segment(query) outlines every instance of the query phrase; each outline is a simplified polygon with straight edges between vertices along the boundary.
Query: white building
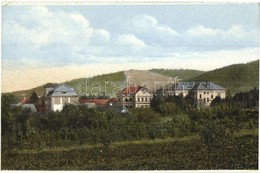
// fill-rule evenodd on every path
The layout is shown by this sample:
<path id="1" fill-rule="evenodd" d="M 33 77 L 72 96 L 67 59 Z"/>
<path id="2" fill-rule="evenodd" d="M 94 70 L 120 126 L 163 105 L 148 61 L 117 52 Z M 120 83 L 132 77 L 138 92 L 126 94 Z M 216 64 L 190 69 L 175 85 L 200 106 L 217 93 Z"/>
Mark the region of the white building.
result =
<path id="1" fill-rule="evenodd" d="M 153 97 L 153 95 L 152 93 L 148 88 L 139 86 L 131 86 L 124 88 L 122 91 L 118 92 L 116 97 L 119 103 L 120 104 L 127 108 L 146 108 L 150 107 L 150 104 Z"/>
<path id="2" fill-rule="evenodd" d="M 72 88 L 66 85 L 62 84 L 54 88 L 46 88 L 45 93 L 47 108 L 47 110 L 57 111 L 61 111 L 63 108 L 65 104 L 70 104 L 77 103 L 78 101 L 78 95 L 75 91 L 74 88 Z"/>
<path id="3" fill-rule="evenodd" d="M 226 97 L 225 90 L 224 88 L 212 82 L 208 81 L 199 81 L 187 82 L 183 81 L 177 83 L 176 86 L 172 86 L 174 87 L 173 91 L 168 91 L 168 95 L 175 95 L 180 96 L 180 95 L 184 97 L 188 95 L 189 93 L 193 94 L 193 96 L 195 100 L 195 102 L 199 105 L 209 106 L 214 99 L 218 96 L 223 99 Z"/>

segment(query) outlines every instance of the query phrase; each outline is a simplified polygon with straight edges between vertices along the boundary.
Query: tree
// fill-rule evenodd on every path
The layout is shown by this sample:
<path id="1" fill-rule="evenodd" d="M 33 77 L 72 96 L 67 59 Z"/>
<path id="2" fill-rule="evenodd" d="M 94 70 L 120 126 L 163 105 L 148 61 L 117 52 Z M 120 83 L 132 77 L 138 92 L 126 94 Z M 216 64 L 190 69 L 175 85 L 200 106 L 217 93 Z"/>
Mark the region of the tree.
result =
<path id="1" fill-rule="evenodd" d="M 225 133 L 225 128 L 220 123 L 220 121 L 212 119 L 210 119 L 205 121 L 204 121 L 201 127 L 199 134 L 203 142 L 206 147 L 208 158 L 208 169 L 211 169 L 212 156 L 212 151 L 214 146 L 217 142 L 222 143 L 225 141 L 226 134 Z"/>
<path id="2" fill-rule="evenodd" d="M 210 105 L 211 106 L 215 106 L 221 103 L 222 100 L 220 96 L 216 96 L 215 99 L 213 99 Z"/>
<path id="3" fill-rule="evenodd" d="M 163 115 L 174 115 L 178 114 L 179 110 L 179 109 L 176 103 L 171 103 L 167 102 L 163 104 L 162 104 L 158 107 L 160 107 L 160 113 Z"/>
<path id="4" fill-rule="evenodd" d="M 195 105 L 195 100 L 194 95 L 191 90 L 186 96 L 184 99 L 186 106 L 189 105 Z"/>
<path id="5" fill-rule="evenodd" d="M 110 155 L 110 148 L 111 142 L 116 140 L 118 137 L 118 126 L 117 128 L 118 120 L 118 116 L 115 112 L 111 112 L 110 111 L 106 112 L 98 112 L 97 115 L 97 123 L 98 127 L 97 130 L 97 134 L 99 141 L 103 144 L 105 152 L 105 156 L 107 167 L 107 169 L 110 169 L 111 156 Z"/>
<path id="6" fill-rule="evenodd" d="M 178 115 L 174 115 L 172 119 L 169 123 L 170 126 L 168 130 L 172 137 L 176 136 L 177 137 L 182 137 L 191 133 L 192 126 L 192 122 L 188 116 L 187 114 L 176 114 Z"/>
<path id="7" fill-rule="evenodd" d="M 14 110 L 12 109 L 11 104 L 13 104 L 17 102 L 17 98 L 14 95 L 10 94 L 3 94 L 1 98 L 1 129 L 2 135 L 5 134 L 9 133 L 13 124 L 14 118 Z"/>
<path id="8" fill-rule="evenodd" d="M 36 104 L 38 101 L 39 100 L 38 96 L 35 91 L 33 91 L 30 98 L 28 103 L 32 104 Z"/>
<path id="9" fill-rule="evenodd" d="M 164 97 L 162 92 L 160 89 L 155 95 L 154 93 L 153 99 L 151 101 L 151 106 L 155 111 L 159 112 L 160 110 L 160 104 L 161 106 L 164 102 L 165 104 L 165 97 Z"/>

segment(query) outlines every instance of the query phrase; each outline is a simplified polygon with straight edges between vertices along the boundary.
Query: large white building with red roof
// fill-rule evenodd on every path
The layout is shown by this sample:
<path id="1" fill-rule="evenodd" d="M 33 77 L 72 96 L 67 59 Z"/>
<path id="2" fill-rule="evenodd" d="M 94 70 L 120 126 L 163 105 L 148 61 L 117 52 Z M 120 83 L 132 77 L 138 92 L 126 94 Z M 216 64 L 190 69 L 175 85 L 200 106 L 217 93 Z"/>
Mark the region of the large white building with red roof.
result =
<path id="1" fill-rule="evenodd" d="M 153 97 L 153 94 L 148 88 L 140 86 L 129 86 L 118 92 L 116 97 L 119 103 L 125 107 L 128 108 L 146 108 L 150 107 L 150 104 Z"/>

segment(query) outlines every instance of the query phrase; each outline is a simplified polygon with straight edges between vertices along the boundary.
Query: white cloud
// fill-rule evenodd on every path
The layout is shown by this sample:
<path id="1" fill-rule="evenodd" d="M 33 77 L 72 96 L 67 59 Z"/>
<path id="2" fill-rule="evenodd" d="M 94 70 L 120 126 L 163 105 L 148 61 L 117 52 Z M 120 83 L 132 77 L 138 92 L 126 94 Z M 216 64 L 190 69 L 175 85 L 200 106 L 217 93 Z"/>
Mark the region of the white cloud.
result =
<path id="1" fill-rule="evenodd" d="M 174 30 L 170 27 L 171 26 L 160 24 L 158 23 L 157 19 L 152 16 L 148 15 L 144 15 L 142 16 L 135 16 L 131 21 L 131 25 L 134 27 L 138 28 L 140 32 L 155 32 L 159 34 L 166 34 L 172 36 L 176 36 L 179 34 Z"/>
<path id="2" fill-rule="evenodd" d="M 196 25 L 198 26 L 193 26 L 193 27 L 186 31 L 186 33 L 188 36 L 197 37 L 215 37 L 215 39 L 227 39 L 231 40 L 232 39 L 241 40 L 251 38 L 251 37 L 253 34 L 251 33 L 255 31 L 247 31 L 240 25 L 233 25 L 227 30 L 222 29 L 205 27 L 206 26 L 200 25 Z"/>
<path id="3" fill-rule="evenodd" d="M 28 49 L 29 46 L 31 51 L 39 50 L 43 47 L 49 47 L 51 52 L 55 50 L 50 47 L 53 45 L 58 45 L 65 48 L 64 53 L 67 51 L 77 54 L 78 52 L 88 48 L 86 47 L 92 44 L 94 45 L 103 44 L 110 40 L 110 33 L 106 30 L 102 28 L 95 28 L 91 27 L 90 23 L 84 16 L 79 13 L 67 13 L 60 11 L 50 11 L 47 7 L 43 6 L 32 6 L 27 11 L 23 13 L 18 17 L 20 19 L 13 18 L 13 20 L 5 20 L 3 23 L 3 43 L 6 45 L 16 45 L 22 49 Z"/>
<path id="4" fill-rule="evenodd" d="M 123 34 L 118 36 L 118 41 L 120 45 L 126 46 L 130 46 L 142 48 L 146 47 L 146 45 L 142 40 L 138 39 L 135 35 L 131 34 Z"/>
<path id="5" fill-rule="evenodd" d="M 186 31 L 187 35 L 188 35 L 196 37 L 207 36 L 215 36 L 221 33 L 221 32 L 223 32 L 218 29 L 207 28 L 202 25 L 199 25 L 195 26 Z"/>
<path id="6" fill-rule="evenodd" d="M 251 33 L 245 30 L 242 26 L 238 25 L 234 25 L 226 32 L 224 37 L 229 38 L 233 38 L 241 40 L 250 38 L 251 37 Z"/>
<path id="7" fill-rule="evenodd" d="M 136 27 L 145 29 L 149 28 L 153 27 L 151 28 L 155 28 L 158 24 L 157 19 L 151 16 L 147 15 L 142 15 L 144 16 L 136 16 L 132 19 L 131 24 Z"/>
<path id="8" fill-rule="evenodd" d="M 99 45 L 106 44 L 109 40 L 110 42 L 111 37 L 110 32 L 106 31 L 108 30 L 102 29 L 96 29 L 95 31 L 94 29 L 93 35 L 92 35 L 90 44 L 95 44 L 93 45 L 97 44 L 97 46 Z"/>
<path id="9" fill-rule="evenodd" d="M 146 43 L 146 44 L 151 51 L 147 51 L 145 52 L 149 52 L 153 51 L 153 45 L 158 45 L 163 47 L 167 47 L 171 45 L 175 41 L 178 36 L 179 38 L 179 33 L 169 26 L 169 25 L 161 23 L 153 16 L 149 15 L 140 15 L 132 17 L 129 21 L 126 22 L 126 28 L 125 30 L 133 34 L 139 39 Z"/>

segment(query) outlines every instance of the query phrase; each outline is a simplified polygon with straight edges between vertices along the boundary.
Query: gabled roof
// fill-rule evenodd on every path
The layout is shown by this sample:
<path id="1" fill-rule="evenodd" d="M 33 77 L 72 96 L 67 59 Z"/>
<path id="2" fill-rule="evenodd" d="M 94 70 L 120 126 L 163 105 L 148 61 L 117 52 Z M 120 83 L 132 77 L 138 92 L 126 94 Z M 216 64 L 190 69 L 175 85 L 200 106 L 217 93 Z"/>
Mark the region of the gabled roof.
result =
<path id="1" fill-rule="evenodd" d="M 190 90 L 194 88 L 195 84 L 195 82 L 179 82 L 178 84 L 177 82 L 176 89 L 177 90 L 184 90 L 182 89 L 186 90 Z"/>
<path id="2" fill-rule="evenodd" d="M 190 82 L 179 82 L 176 87 L 176 90 L 225 90 L 224 88 L 212 82 L 208 81 L 194 81 Z"/>
<path id="3" fill-rule="evenodd" d="M 123 90 L 118 93 L 123 94 L 127 95 L 130 94 L 135 94 L 143 88 L 144 87 L 138 86 L 130 86 L 123 89 Z"/>
<path id="4" fill-rule="evenodd" d="M 47 94 L 47 96 L 77 96 L 79 95 L 75 92 L 74 88 L 68 86 L 64 84 L 60 84 L 62 85 L 59 85 L 51 90 L 49 88 L 45 89 L 47 90 L 45 91 L 50 90 Z"/>
<path id="5" fill-rule="evenodd" d="M 224 90 L 224 88 L 212 82 L 206 81 L 202 82 L 199 82 L 195 84 L 194 89 L 197 90 Z"/>

